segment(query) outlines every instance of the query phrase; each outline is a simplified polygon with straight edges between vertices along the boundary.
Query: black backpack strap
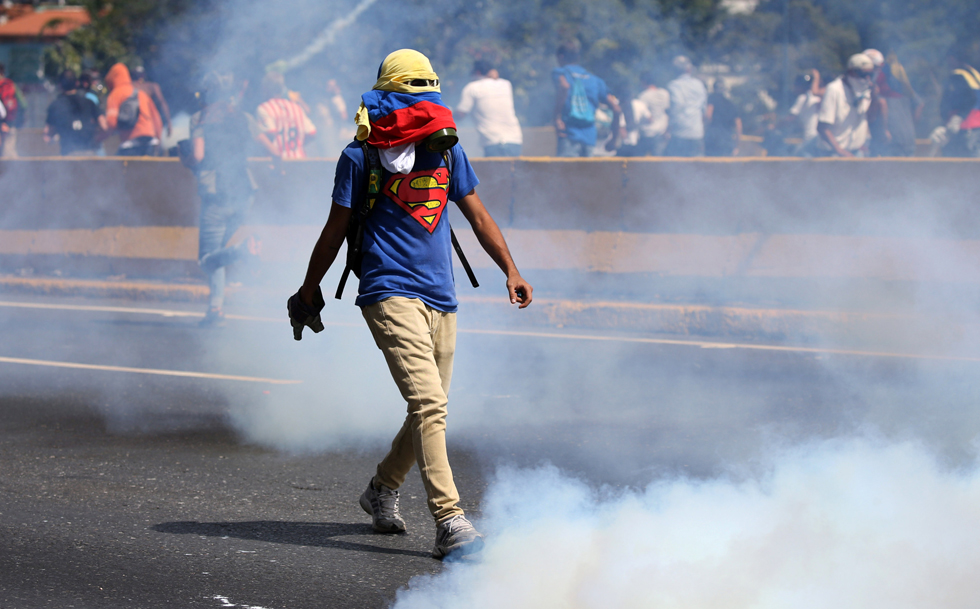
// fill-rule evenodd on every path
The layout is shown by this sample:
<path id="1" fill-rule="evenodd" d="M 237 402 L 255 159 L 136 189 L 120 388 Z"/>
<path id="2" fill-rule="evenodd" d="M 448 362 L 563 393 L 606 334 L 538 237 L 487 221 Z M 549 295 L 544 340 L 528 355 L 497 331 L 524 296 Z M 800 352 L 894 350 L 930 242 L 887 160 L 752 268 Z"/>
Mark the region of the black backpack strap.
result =
<path id="1" fill-rule="evenodd" d="M 341 299 L 343 291 L 350 273 L 354 271 L 355 275 L 360 276 L 360 262 L 362 254 L 364 227 L 366 221 L 377 201 L 382 177 L 382 169 L 378 150 L 365 142 L 361 143 L 367 168 L 364 200 L 358 203 L 352 213 L 347 232 L 347 251 L 346 264 L 335 295 L 335 299 Z"/>
<path id="2" fill-rule="evenodd" d="M 479 284 L 474 273 L 465 256 L 454 232 L 450 226 L 451 242 L 468 277 L 473 287 L 478 288 Z M 443 157 L 449 177 L 448 182 L 451 183 L 452 175 L 452 164 L 451 149 L 442 152 Z M 447 183 L 447 196 L 449 188 Z"/>

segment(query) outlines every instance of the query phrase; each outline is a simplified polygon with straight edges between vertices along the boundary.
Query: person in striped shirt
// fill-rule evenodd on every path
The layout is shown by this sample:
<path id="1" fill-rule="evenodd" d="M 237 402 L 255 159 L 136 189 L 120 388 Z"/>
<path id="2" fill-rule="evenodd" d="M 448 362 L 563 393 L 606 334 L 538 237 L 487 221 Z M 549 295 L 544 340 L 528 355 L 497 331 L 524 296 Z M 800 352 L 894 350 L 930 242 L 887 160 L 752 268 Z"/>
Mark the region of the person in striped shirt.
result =
<path id="1" fill-rule="evenodd" d="M 262 90 L 267 100 L 258 107 L 256 116 L 260 129 L 258 139 L 273 156 L 285 159 L 306 159 L 304 143 L 316 135 L 316 128 L 302 107 L 288 98 L 282 75 L 277 73 L 270 73 L 263 79 Z"/>

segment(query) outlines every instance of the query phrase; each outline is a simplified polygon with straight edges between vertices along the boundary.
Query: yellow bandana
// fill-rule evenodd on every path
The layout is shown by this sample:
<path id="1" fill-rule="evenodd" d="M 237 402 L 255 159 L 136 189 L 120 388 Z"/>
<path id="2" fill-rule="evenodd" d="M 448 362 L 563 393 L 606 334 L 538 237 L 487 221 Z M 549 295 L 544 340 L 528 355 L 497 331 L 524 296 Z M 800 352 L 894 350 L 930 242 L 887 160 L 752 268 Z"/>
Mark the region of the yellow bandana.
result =
<path id="1" fill-rule="evenodd" d="M 433 70 L 429 59 L 420 52 L 409 49 L 403 49 L 391 53 L 384 60 L 381 67 L 380 76 L 372 89 L 392 92 L 407 93 L 441 92 L 438 76 Z M 357 127 L 356 140 L 365 141 L 370 135 L 371 127 L 367 110 L 362 102 L 355 116 L 355 123 Z M 432 81 L 434 85 L 420 86 L 414 86 L 408 83 L 417 79 Z"/>

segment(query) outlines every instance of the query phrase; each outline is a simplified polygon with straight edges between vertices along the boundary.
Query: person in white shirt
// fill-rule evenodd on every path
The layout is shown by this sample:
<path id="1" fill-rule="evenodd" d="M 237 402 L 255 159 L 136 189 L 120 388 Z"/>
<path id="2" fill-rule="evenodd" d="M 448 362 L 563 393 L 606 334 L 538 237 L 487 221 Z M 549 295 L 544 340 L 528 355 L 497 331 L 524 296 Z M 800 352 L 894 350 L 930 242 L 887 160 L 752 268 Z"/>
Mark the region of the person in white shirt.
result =
<path id="1" fill-rule="evenodd" d="M 693 76 L 694 67 L 690 59 L 680 54 L 672 61 L 678 76 L 667 85 L 670 96 L 670 139 L 665 151 L 665 155 L 687 157 L 704 156 L 704 120 L 707 107 L 707 89 L 702 81 Z"/>
<path id="2" fill-rule="evenodd" d="M 866 156 L 869 133 L 867 114 L 872 102 L 872 81 L 874 66 L 871 58 L 864 54 L 860 53 L 850 57 L 847 64 L 847 72 L 827 85 L 818 115 L 818 131 L 822 139 L 822 149 L 828 154 L 843 157 Z"/>
<path id="3" fill-rule="evenodd" d="M 637 151 L 641 155 L 662 156 L 667 143 L 666 135 L 669 124 L 668 110 L 670 106 L 670 93 L 665 89 L 655 85 L 656 77 L 654 73 L 648 72 L 644 77 L 645 88 L 635 101 L 641 102 L 645 108 L 645 112 L 634 111 L 639 128 L 639 139 Z"/>
<path id="4" fill-rule="evenodd" d="M 818 72 L 814 69 L 811 73 L 798 75 L 794 84 L 794 89 L 797 96 L 794 104 L 789 110 L 789 114 L 797 119 L 802 133 L 802 142 L 794 151 L 794 155 L 810 157 L 817 155 L 816 147 L 819 141 L 818 136 L 818 116 L 822 99 Z"/>
<path id="5" fill-rule="evenodd" d="M 460 120 L 472 112 L 486 157 L 513 157 L 520 156 L 522 143 L 522 131 L 514 109 L 513 89 L 510 81 L 499 77 L 498 71 L 487 60 L 476 60 L 474 67 L 475 79 L 463 88 L 460 102 L 454 112 L 455 118 Z"/>

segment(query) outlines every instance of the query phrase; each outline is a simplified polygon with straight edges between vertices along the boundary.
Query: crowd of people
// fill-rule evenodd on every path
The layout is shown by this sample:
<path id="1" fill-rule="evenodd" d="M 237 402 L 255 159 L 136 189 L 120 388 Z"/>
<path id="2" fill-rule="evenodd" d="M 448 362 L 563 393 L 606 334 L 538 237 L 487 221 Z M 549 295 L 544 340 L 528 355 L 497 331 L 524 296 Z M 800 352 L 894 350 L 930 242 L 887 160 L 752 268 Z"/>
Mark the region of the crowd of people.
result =
<path id="1" fill-rule="evenodd" d="M 571 43 L 559 47 L 553 77 L 555 89 L 554 124 L 557 138 L 556 155 L 560 157 L 623 156 L 669 156 L 682 157 L 738 155 L 743 136 L 743 124 L 739 109 L 732 99 L 729 81 L 714 77 L 710 92 L 689 58 L 680 54 L 671 61 L 675 76 L 662 87 L 653 71 L 643 76 L 643 90 L 627 104 L 621 104 L 603 80 L 578 63 L 579 45 Z M 869 49 L 849 57 L 845 73 L 825 83 L 816 69 L 800 75 L 795 81 L 793 105 L 781 116 L 771 112 L 762 146 L 772 156 L 824 157 L 911 156 L 916 153 L 916 124 L 920 121 L 925 105 L 895 54 Z M 948 55 L 948 69 L 940 109 L 943 124 L 931 132 L 931 155 L 980 157 L 980 73 L 964 60 L 964 49 L 954 47 Z M 466 86 L 456 116 L 474 114 L 486 156 L 518 156 L 521 149 L 521 133 L 514 110 L 512 87 L 489 62 L 478 61 L 474 71 L 477 79 Z"/>
<path id="2" fill-rule="evenodd" d="M 602 78 L 580 65 L 578 43 L 560 45 L 553 74 L 556 155 L 562 157 L 621 156 L 739 156 L 744 126 L 739 106 L 732 100 L 731 81 L 721 76 L 702 80 L 690 58 L 680 54 L 672 59 L 673 78 L 661 78 L 654 70 L 642 75 L 642 90 L 627 103 L 621 103 Z M 769 156 L 913 156 L 916 152 L 916 128 L 926 107 L 895 53 L 868 49 L 847 59 L 846 73 L 826 81 L 816 69 L 796 76 L 790 107 L 765 115 L 762 147 Z M 105 155 L 103 142 L 113 134 L 118 135 L 118 156 L 167 155 L 160 141 L 173 130 L 170 109 L 158 84 L 148 81 L 144 68 L 115 64 L 102 79 L 98 71 L 66 72 L 57 80 L 60 93 L 48 109 L 44 131 L 46 141 L 57 140 L 64 155 Z M 353 121 L 336 81 L 330 79 L 312 107 L 296 92 L 288 89 L 281 73 L 269 72 L 261 83 L 262 102 L 251 112 L 254 152 L 281 158 L 332 157 L 353 135 Z M 482 58 L 474 63 L 473 80 L 464 86 L 453 114 L 459 119 L 472 117 L 486 157 L 520 157 L 525 138 L 515 108 L 513 87 L 494 64 Z M 964 60 L 966 46 L 951 49 L 940 109 L 941 125 L 930 133 L 931 156 L 980 156 L 980 72 Z M 17 127 L 23 123 L 23 97 L 0 63 L 0 157 L 15 157 Z"/>

